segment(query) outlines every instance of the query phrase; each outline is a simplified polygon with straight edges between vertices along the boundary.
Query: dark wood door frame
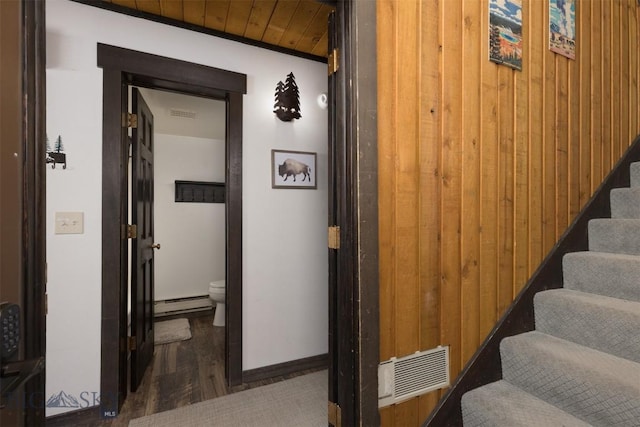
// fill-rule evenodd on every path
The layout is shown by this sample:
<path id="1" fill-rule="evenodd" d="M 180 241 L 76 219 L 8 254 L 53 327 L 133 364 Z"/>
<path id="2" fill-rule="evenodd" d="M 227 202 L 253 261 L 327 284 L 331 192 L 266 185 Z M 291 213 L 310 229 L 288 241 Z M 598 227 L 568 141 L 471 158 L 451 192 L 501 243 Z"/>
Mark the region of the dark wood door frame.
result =
<path id="1" fill-rule="evenodd" d="M 337 350 L 331 363 L 334 377 L 330 385 L 330 397 L 341 409 L 341 425 L 379 425 L 378 397 L 379 329 L 378 211 L 377 102 L 376 9 L 376 2 L 340 0 L 336 6 L 334 46 L 338 48 L 339 68 L 332 83 L 335 87 L 335 146 L 332 155 L 335 160 L 337 199 L 332 200 L 335 224 L 340 226 L 340 248 L 336 252 L 336 290 L 329 295 L 334 301 L 338 317 L 332 320 L 338 323 L 337 335 L 330 342 Z"/>
<path id="2" fill-rule="evenodd" d="M 2 253 L 0 281 L 0 302 L 17 303 L 21 308 L 22 342 L 17 355 L 12 361 L 40 359 L 44 365 L 46 334 L 46 236 L 45 205 L 46 177 L 45 166 L 46 84 L 45 61 L 46 53 L 44 1 L 10 0 L 0 3 L 0 49 L 2 53 L 0 64 L 1 83 L 0 128 L 0 191 L 2 207 L 2 220 L 0 224 L 0 249 Z M 0 412 L 0 424 L 22 425 L 44 425 L 44 395 L 45 374 L 42 370 L 15 391 L 14 396 Z"/>
<path id="3" fill-rule="evenodd" d="M 229 308 L 226 313 L 227 378 L 231 386 L 242 382 L 242 150 L 242 100 L 246 90 L 246 75 L 178 60 L 102 44 L 98 44 L 98 65 L 103 71 L 102 251 L 101 406 L 100 412 L 103 417 L 113 417 L 117 415 L 126 395 L 127 385 L 127 285 L 128 251 L 124 230 L 127 222 L 128 204 L 127 168 L 128 156 L 127 129 L 123 112 L 127 109 L 128 85 L 167 90 L 193 95 L 225 100 L 227 105 L 226 158 L 226 218 L 227 236 L 227 304 Z"/>

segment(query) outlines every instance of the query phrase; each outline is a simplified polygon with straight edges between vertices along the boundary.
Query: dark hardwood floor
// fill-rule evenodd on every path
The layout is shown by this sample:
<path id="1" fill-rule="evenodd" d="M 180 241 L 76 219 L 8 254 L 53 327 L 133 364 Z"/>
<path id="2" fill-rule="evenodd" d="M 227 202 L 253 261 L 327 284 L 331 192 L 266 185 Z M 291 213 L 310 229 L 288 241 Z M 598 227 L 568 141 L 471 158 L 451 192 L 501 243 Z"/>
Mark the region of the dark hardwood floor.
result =
<path id="1" fill-rule="evenodd" d="M 126 427 L 132 419 L 173 409 L 256 387 L 269 384 L 313 372 L 318 369 L 306 370 L 293 374 L 231 387 L 226 386 L 224 364 L 225 356 L 224 349 L 225 339 L 224 328 L 212 326 L 213 314 L 194 314 L 180 317 L 189 317 L 193 337 L 189 340 L 160 345 L 156 346 L 151 364 L 145 373 L 142 383 L 137 392 L 129 393 L 118 417 L 110 420 L 97 420 L 97 411 L 78 413 L 77 417 L 70 416 L 48 418 L 46 424 L 49 427 L 82 425 L 100 427 L 107 426 Z M 169 320 L 164 318 L 156 321 Z"/>

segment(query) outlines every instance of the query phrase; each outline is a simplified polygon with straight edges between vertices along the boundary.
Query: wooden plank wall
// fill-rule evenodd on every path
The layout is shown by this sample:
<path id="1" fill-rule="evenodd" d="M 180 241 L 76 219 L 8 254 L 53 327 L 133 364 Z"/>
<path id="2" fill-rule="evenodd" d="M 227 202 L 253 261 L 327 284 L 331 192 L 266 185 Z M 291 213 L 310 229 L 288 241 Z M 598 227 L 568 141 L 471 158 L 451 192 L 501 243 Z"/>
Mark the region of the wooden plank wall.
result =
<path id="1" fill-rule="evenodd" d="M 548 1 L 523 0 L 524 71 L 518 71 L 488 61 L 488 0 L 378 0 L 378 5 L 379 181 L 380 293 L 380 360 L 442 345 L 451 346 L 451 377 L 456 376 L 535 269 L 640 130 L 639 88 L 640 73 L 638 0 L 577 0 L 577 54 L 575 62 L 548 51 Z M 383 426 L 417 426 L 425 420 L 442 394 L 441 390 L 380 411 Z"/>

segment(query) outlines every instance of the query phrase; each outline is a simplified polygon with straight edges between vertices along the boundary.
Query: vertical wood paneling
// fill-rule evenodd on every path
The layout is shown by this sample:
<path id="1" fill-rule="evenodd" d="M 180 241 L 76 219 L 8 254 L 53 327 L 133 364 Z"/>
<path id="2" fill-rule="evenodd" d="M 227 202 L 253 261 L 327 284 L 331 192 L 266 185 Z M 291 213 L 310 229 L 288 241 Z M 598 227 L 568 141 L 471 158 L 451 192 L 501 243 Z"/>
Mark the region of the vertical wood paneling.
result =
<path id="1" fill-rule="evenodd" d="M 523 71 L 515 74 L 515 101 L 516 106 L 515 129 L 515 157 L 514 170 L 518 172 L 514 174 L 515 183 L 514 196 L 514 270 L 513 293 L 517 294 L 527 281 L 529 275 L 528 258 L 528 251 L 529 231 L 528 227 L 529 215 L 529 200 L 528 196 L 529 176 L 529 148 L 528 143 L 529 121 L 529 112 L 527 106 L 529 101 L 528 86 L 530 75 L 530 55 L 523 55 Z M 522 13 L 523 31 L 524 40 L 528 39 L 530 32 L 530 4 L 524 4 Z M 523 52 L 527 52 L 525 43 Z"/>
<path id="2" fill-rule="evenodd" d="M 621 82 L 620 75 L 621 59 L 621 46 L 619 42 L 622 32 L 621 25 L 613 28 L 612 34 L 610 38 L 611 62 L 610 79 L 611 93 L 619 93 Z M 621 155 L 625 146 L 621 145 L 620 126 L 611 125 L 611 134 L 612 158 L 614 163 Z M 610 120 L 613 124 L 615 119 L 620 117 L 620 109 L 621 103 L 619 99 L 612 99 L 612 104 L 609 110 Z M 618 2 L 611 3 L 612 11 L 611 18 L 613 22 L 619 22 L 620 20 L 622 3 Z"/>
<path id="3" fill-rule="evenodd" d="M 569 160 L 568 170 L 569 176 L 569 221 L 576 217 L 580 210 L 580 164 L 581 154 L 580 149 L 581 145 L 580 136 L 580 110 L 581 96 L 580 87 L 579 64 L 574 61 L 569 61 L 568 65 L 569 81 L 569 97 L 568 126 Z"/>
<path id="4" fill-rule="evenodd" d="M 568 213 L 569 207 L 568 203 L 569 199 L 568 194 L 569 187 L 568 164 L 568 113 L 569 109 L 568 88 L 568 59 L 557 56 L 556 67 L 556 104 L 555 131 L 555 143 L 556 149 L 554 154 L 556 162 L 555 174 L 556 176 L 556 192 L 555 196 L 556 204 L 556 230 L 553 241 L 553 244 L 566 228 L 569 220 Z"/>
<path id="5" fill-rule="evenodd" d="M 640 128 L 640 108 L 636 107 L 640 104 L 640 55 L 629 55 L 630 76 L 632 76 L 631 90 L 629 90 L 630 96 L 630 131 L 632 135 L 634 130 Z M 629 40 L 631 49 L 636 49 L 640 48 L 640 11 L 635 13 L 635 20 L 633 10 L 634 4 L 633 0 L 629 0 L 630 10 L 629 9 L 630 21 Z M 620 145 L 624 149 L 631 142 Z M 620 142 L 623 143 L 622 138 L 620 138 Z"/>
<path id="6" fill-rule="evenodd" d="M 378 107 L 380 283 L 380 347 L 381 361 L 442 345 L 450 345 L 452 377 L 457 375 L 514 297 L 640 130 L 638 26 L 640 17 L 636 0 L 578 1 L 576 11 L 577 50 L 575 62 L 548 51 L 548 2 L 537 0 L 523 0 L 524 69 L 520 72 L 488 61 L 488 0 L 382 0 L 377 2 Z M 382 426 L 417 426 L 424 421 L 443 392 L 437 391 L 380 411 Z"/>
<path id="7" fill-rule="evenodd" d="M 501 316 L 509 305 L 513 298 L 513 267 L 514 225 L 513 221 L 514 179 L 513 163 L 514 155 L 514 131 L 515 111 L 513 107 L 514 99 L 514 78 L 513 71 L 506 67 L 498 67 L 498 112 L 499 118 L 498 129 L 499 133 L 498 138 L 499 153 L 498 166 L 498 249 L 497 318 Z"/>
<path id="8" fill-rule="evenodd" d="M 631 106 L 629 102 L 630 100 L 629 92 L 630 84 L 629 55 L 621 55 L 621 87 L 626 89 L 620 93 L 622 102 L 620 116 L 620 124 L 621 138 L 624 138 L 630 142 L 638 132 L 629 128 L 629 117 Z M 632 10 L 638 11 L 637 2 L 633 9 L 628 0 L 621 0 L 622 7 L 620 21 L 621 34 L 625 34 L 620 39 L 621 52 L 628 52 L 633 48 L 636 52 L 637 57 L 640 46 L 636 46 L 630 45 L 629 38 L 629 21 L 632 16 Z M 638 108 L 637 104 L 632 108 Z"/>
<path id="9" fill-rule="evenodd" d="M 461 254 L 461 196 L 462 128 L 461 124 L 463 101 L 461 82 L 462 78 L 462 3 L 458 1 L 445 1 L 440 3 L 442 7 L 443 30 L 441 43 L 442 47 L 443 79 L 457 82 L 457 84 L 443 84 L 442 89 L 442 130 L 441 134 L 442 156 L 442 189 L 441 242 L 443 255 L 441 259 L 441 312 L 446 314 L 442 319 L 441 341 L 450 346 L 451 354 L 450 363 L 451 371 L 455 376 L 461 369 L 462 362 L 461 353 L 461 283 L 460 276 Z"/>
<path id="10" fill-rule="evenodd" d="M 529 106 L 528 110 L 529 120 L 529 152 L 528 156 L 530 176 L 528 191 L 529 203 L 529 266 L 531 272 L 543 259 L 542 229 L 543 207 L 543 171 L 542 167 L 543 151 L 543 132 L 540 122 L 540 113 L 543 109 L 543 81 L 544 77 L 543 58 L 543 53 L 545 49 L 542 25 L 531 25 L 528 32 L 530 42 L 527 43 L 529 56 L 528 60 L 529 68 Z M 529 2 L 530 23 L 543 22 L 545 2 Z"/>
<path id="11" fill-rule="evenodd" d="M 607 2 L 596 1 L 590 2 L 592 15 L 591 40 L 592 55 L 591 60 L 591 73 L 592 77 L 590 82 L 592 95 L 591 110 L 591 131 L 592 135 L 591 144 L 591 193 L 596 189 L 598 185 L 602 180 L 602 125 L 601 121 L 602 113 L 602 75 L 603 71 L 601 34 L 602 28 L 602 5 Z"/>
<path id="12" fill-rule="evenodd" d="M 426 349 L 435 347 L 440 344 L 441 316 L 440 298 L 441 294 L 440 261 L 441 173 L 440 160 L 441 156 L 440 133 L 441 112 L 440 107 L 440 66 L 431 66 L 434 62 L 440 65 L 439 24 L 438 26 L 439 8 L 437 2 L 422 2 L 420 14 L 420 43 L 422 55 L 420 55 L 420 96 L 420 124 L 419 159 L 420 191 L 419 198 L 420 214 L 419 221 L 420 227 L 419 236 L 420 254 L 419 265 L 420 287 L 420 348 Z M 440 392 L 436 391 L 419 397 L 419 419 L 424 421 L 440 398 Z"/>
<path id="13" fill-rule="evenodd" d="M 396 248 L 396 294 L 404 297 L 395 299 L 395 350 L 397 354 L 409 354 L 419 347 L 420 311 L 420 290 L 419 273 L 419 205 L 416 201 L 416 196 L 419 192 L 419 154 L 418 150 L 419 138 L 420 98 L 413 95 L 419 91 L 419 65 L 420 57 L 414 53 L 420 49 L 419 28 L 420 18 L 418 2 L 402 2 L 397 11 L 397 22 L 396 33 L 403 42 L 403 48 L 398 47 L 398 60 L 396 73 L 402 76 L 396 83 L 396 93 L 401 102 L 397 103 L 396 160 L 395 179 L 397 184 L 396 189 L 396 241 L 400 243 Z M 397 405 L 395 417 L 396 425 L 407 423 L 414 425 L 419 423 L 419 399 L 413 399 Z"/>
<path id="14" fill-rule="evenodd" d="M 397 183 L 396 190 L 396 240 L 403 243 L 397 246 L 396 292 L 405 298 L 396 299 L 396 335 L 395 350 L 401 354 L 409 354 L 419 343 L 419 280 L 415 272 L 419 269 L 418 256 L 418 242 L 419 238 L 418 219 L 418 207 L 415 197 L 419 190 L 418 155 L 419 98 L 411 95 L 418 91 L 418 56 L 409 53 L 418 50 L 419 21 L 417 2 L 406 2 L 398 11 L 397 30 L 407 49 L 399 49 L 399 63 L 403 69 L 395 71 L 404 75 L 396 84 L 398 98 L 406 101 L 397 104 L 397 128 L 396 151 L 397 159 L 395 173 Z"/>
<path id="15" fill-rule="evenodd" d="M 395 34 L 396 22 L 394 0 L 379 0 L 377 4 L 377 15 L 386 17 L 377 23 L 377 31 L 378 61 L 377 72 L 379 76 L 386 76 L 385 84 L 379 85 L 378 92 L 379 99 L 384 100 L 384 109 L 388 114 L 380 114 L 378 118 L 378 139 L 385 142 L 379 144 L 378 161 L 378 168 L 379 180 L 378 187 L 379 197 L 387 202 L 383 208 L 379 209 L 379 232 L 380 256 L 379 269 L 380 281 L 386 285 L 380 287 L 380 301 L 379 305 L 380 317 L 380 360 L 387 360 L 396 354 L 394 345 L 395 335 L 394 327 L 395 323 L 395 276 L 396 262 L 395 249 L 396 245 L 395 236 L 396 186 L 395 172 L 396 162 L 395 158 L 396 142 L 395 124 L 397 100 L 396 87 L 398 76 L 395 69 L 397 62 L 397 52 L 395 43 L 398 39 Z"/>
<path id="16" fill-rule="evenodd" d="M 602 55 L 601 59 L 602 63 L 601 87 L 603 104 L 608 102 L 611 98 L 611 84 L 612 72 L 611 65 L 612 61 L 611 54 L 612 44 L 611 29 L 611 19 L 612 7 L 615 3 L 608 1 L 602 3 L 602 24 L 601 43 Z M 602 140 L 601 153 L 603 177 L 611 168 L 611 156 L 612 152 L 611 135 L 611 118 L 612 109 L 603 107 L 601 113 L 601 118 L 599 121 L 602 131 Z"/>
<path id="17" fill-rule="evenodd" d="M 591 190 L 591 142 L 592 138 L 591 125 L 591 101 L 592 95 L 590 81 L 591 83 L 591 40 L 590 36 L 592 28 L 592 11 L 590 3 L 580 3 L 577 8 L 576 23 L 580 42 L 577 46 L 577 61 L 579 61 L 580 95 L 581 100 L 580 109 L 580 126 L 579 130 L 580 134 L 580 208 L 584 207 L 592 193 Z"/>
<path id="18" fill-rule="evenodd" d="M 481 136 L 480 117 L 477 113 L 480 102 L 481 83 L 480 76 L 481 58 L 475 53 L 481 50 L 481 3 L 476 0 L 463 0 L 463 55 L 462 69 L 463 73 L 462 86 L 464 98 L 461 122 L 467 124 L 462 130 L 462 188 L 461 209 L 462 213 L 461 238 L 461 276 L 462 350 L 462 364 L 473 355 L 480 343 L 480 312 L 479 263 L 480 241 L 480 200 L 478 196 L 478 184 L 480 177 L 480 142 Z"/>
<path id="19" fill-rule="evenodd" d="M 498 167 L 499 147 L 497 143 L 498 135 L 498 67 L 494 64 L 485 59 L 489 57 L 488 43 L 481 43 L 481 108 L 479 108 L 481 120 L 481 168 L 480 187 L 481 223 L 480 238 L 481 242 L 480 263 L 480 305 L 482 309 L 480 313 L 480 326 L 481 336 L 486 336 L 497 320 L 497 312 L 498 254 L 497 229 L 498 225 L 498 204 L 497 200 L 498 182 L 498 176 L 496 172 Z M 488 13 L 482 13 L 482 28 L 488 28 Z M 486 11 L 488 7 L 488 0 L 482 0 L 482 10 Z"/>

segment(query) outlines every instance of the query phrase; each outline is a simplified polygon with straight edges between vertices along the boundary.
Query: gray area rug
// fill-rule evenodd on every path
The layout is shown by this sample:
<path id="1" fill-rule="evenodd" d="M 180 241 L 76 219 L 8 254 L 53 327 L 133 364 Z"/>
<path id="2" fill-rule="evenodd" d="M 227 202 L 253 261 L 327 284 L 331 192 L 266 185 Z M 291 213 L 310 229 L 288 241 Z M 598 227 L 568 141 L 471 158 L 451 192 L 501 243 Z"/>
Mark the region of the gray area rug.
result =
<path id="1" fill-rule="evenodd" d="M 284 381 L 236 393 L 176 409 L 131 420 L 128 427 L 196 427 L 205 426 L 244 427 L 257 426 L 266 427 L 270 426 L 287 427 L 327 427 L 327 370 Z"/>
<path id="2" fill-rule="evenodd" d="M 185 318 L 180 318 L 166 321 L 156 322 L 154 326 L 154 341 L 156 345 L 164 344 L 177 341 L 187 340 L 191 338 L 191 333 L 189 321 Z"/>

